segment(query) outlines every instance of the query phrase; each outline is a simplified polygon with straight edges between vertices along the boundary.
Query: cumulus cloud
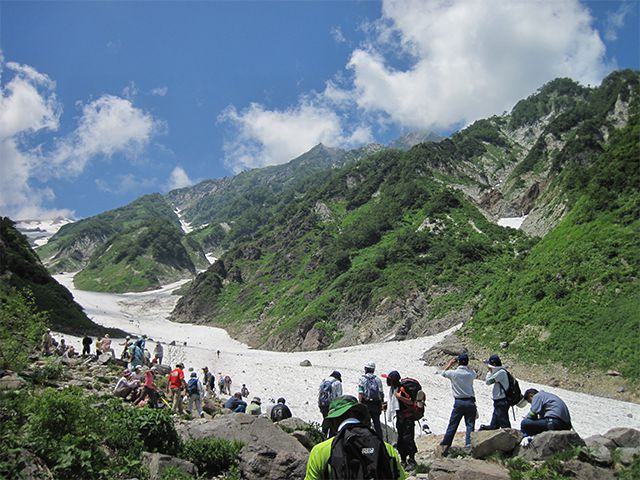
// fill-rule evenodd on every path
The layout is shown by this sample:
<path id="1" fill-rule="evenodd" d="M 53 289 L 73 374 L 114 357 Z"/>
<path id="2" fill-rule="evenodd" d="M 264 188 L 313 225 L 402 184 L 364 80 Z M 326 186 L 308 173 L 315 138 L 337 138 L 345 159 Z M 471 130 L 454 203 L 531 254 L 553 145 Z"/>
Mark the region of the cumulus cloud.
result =
<path id="1" fill-rule="evenodd" d="M 320 142 L 330 146 L 345 146 L 371 136 L 365 127 L 358 128 L 351 134 L 345 134 L 338 113 L 319 102 L 304 97 L 298 105 L 284 110 L 269 110 L 260 104 L 254 103 L 244 110 L 239 112 L 234 106 L 228 107 L 218 118 L 219 122 L 227 122 L 233 126 L 235 135 L 224 143 L 225 159 L 228 167 L 237 172 L 247 169 L 285 163 L 307 151 Z"/>
<path id="2" fill-rule="evenodd" d="M 632 10 L 632 6 L 631 2 L 620 4 L 618 10 L 607 12 L 604 35 L 606 40 L 612 42 L 617 40 L 618 36 L 618 32 L 624 25 L 626 17 Z"/>
<path id="3" fill-rule="evenodd" d="M 162 125 L 147 114 L 133 106 L 130 100 L 106 95 L 82 107 L 82 113 L 76 130 L 48 146 L 41 143 L 39 133 L 58 131 L 62 107 L 55 94 L 55 82 L 46 75 L 29 66 L 10 62 L 4 64 L 0 55 L 0 67 L 3 75 L 9 73 L 9 80 L 0 86 L 0 183 L 0 214 L 18 218 L 73 216 L 73 211 L 66 209 L 52 209 L 45 206 L 55 198 L 55 192 L 44 183 L 53 177 L 73 177 L 81 174 L 89 161 L 99 156 L 110 157 L 116 153 L 123 153 L 131 157 L 140 151 Z"/>
<path id="4" fill-rule="evenodd" d="M 170 190 L 187 187 L 193 185 L 194 183 L 189 177 L 185 170 L 180 166 L 176 166 L 171 173 L 167 186 L 169 191 Z"/>
<path id="5" fill-rule="evenodd" d="M 154 88 L 150 91 L 150 95 L 163 97 L 167 95 L 168 91 L 168 87 L 164 86 L 162 87 L 158 87 Z"/>
<path id="6" fill-rule="evenodd" d="M 575 0 L 559 2 L 506 2 L 502 0 L 488 0 L 483 2 L 455 1 L 390 0 L 383 3 L 383 16 L 375 26 L 376 37 L 370 43 L 353 51 L 347 67 L 353 72 L 353 94 L 358 107 L 366 112 L 381 112 L 403 127 L 443 129 L 510 109 L 517 100 L 530 94 L 546 82 L 558 77 L 567 76 L 587 84 L 598 84 L 608 69 L 604 61 L 605 47 L 598 33 L 592 26 L 592 18 L 587 8 Z M 393 68 L 394 58 L 390 52 L 398 52 L 410 58 L 409 67 Z"/>

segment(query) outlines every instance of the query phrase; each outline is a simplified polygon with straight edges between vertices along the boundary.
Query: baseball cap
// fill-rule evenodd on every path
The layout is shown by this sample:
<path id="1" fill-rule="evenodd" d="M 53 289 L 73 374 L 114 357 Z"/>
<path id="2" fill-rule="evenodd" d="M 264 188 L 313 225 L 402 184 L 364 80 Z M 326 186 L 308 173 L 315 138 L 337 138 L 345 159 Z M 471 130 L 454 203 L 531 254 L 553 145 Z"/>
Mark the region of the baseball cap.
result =
<path id="1" fill-rule="evenodd" d="M 341 373 L 338 371 L 333 371 L 330 375 L 330 376 L 335 378 L 340 381 L 341 381 Z"/>
<path id="2" fill-rule="evenodd" d="M 371 361 L 369 361 L 363 366 L 368 369 L 372 369 L 375 370 L 376 364 L 375 366 L 375 362 Z"/>
<path id="3" fill-rule="evenodd" d="M 486 364 L 493 366 L 502 366 L 502 363 L 500 357 L 496 354 L 492 354 L 487 361 L 483 362 Z"/>
<path id="4" fill-rule="evenodd" d="M 389 378 L 396 381 L 399 381 L 401 377 L 398 371 L 393 370 L 387 374 L 382 374 L 381 377 L 384 378 Z"/>

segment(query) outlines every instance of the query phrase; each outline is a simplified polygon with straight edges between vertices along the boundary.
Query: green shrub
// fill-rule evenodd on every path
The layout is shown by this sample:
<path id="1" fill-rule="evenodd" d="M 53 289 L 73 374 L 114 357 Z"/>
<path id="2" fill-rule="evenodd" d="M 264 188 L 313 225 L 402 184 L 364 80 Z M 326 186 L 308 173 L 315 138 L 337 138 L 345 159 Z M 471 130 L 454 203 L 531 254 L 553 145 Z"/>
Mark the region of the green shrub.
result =
<path id="1" fill-rule="evenodd" d="M 38 384 L 44 384 L 48 381 L 55 380 L 63 378 L 65 372 L 65 368 L 63 364 L 59 363 L 55 358 L 46 358 L 44 365 L 35 369 L 32 377 L 34 382 Z"/>
<path id="2" fill-rule="evenodd" d="M 237 464 L 238 455 L 243 445 L 241 442 L 233 441 L 229 441 L 217 438 L 205 438 L 192 440 L 185 442 L 180 453 L 180 457 L 190 461 L 198 467 L 200 475 L 205 473 L 209 476 L 215 476 L 227 471 L 233 466 Z"/>
<path id="3" fill-rule="evenodd" d="M 170 455 L 174 455 L 178 453 L 180 449 L 180 439 L 175 427 L 171 413 L 164 409 L 140 408 L 142 409 L 134 409 L 128 412 L 132 419 L 132 425 L 133 431 L 138 432 L 139 437 L 143 443 L 145 451 L 164 453 Z"/>

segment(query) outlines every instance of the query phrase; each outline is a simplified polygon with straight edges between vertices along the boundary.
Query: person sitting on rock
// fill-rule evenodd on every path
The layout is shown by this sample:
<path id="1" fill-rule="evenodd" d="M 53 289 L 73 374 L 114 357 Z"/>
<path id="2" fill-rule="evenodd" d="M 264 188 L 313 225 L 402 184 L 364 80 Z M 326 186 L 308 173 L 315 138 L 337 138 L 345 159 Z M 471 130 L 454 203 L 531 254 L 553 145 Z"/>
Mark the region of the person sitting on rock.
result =
<path id="1" fill-rule="evenodd" d="M 549 392 L 541 391 L 532 388 L 525 391 L 524 398 L 531 405 L 529 414 L 521 421 L 521 431 L 526 436 L 532 436 L 545 431 L 554 430 L 571 430 L 572 426 L 569 410 L 565 402 L 557 396 Z"/>
<path id="2" fill-rule="evenodd" d="M 236 392 L 233 396 L 228 399 L 224 404 L 224 408 L 230 409 L 233 413 L 245 413 L 247 406 L 246 402 L 242 400 L 242 396 L 240 392 Z"/>
<path id="3" fill-rule="evenodd" d="M 271 419 L 274 423 L 292 417 L 292 414 L 288 406 L 285 404 L 286 402 L 285 398 L 281 397 L 277 399 L 277 404 L 271 409 L 270 416 Z"/>
<path id="4" fill-rule="evenodd" d="M 122 398 L 126 400 L 131 394 L 132 398 L 135 391 L 139 386 L 139 382 L 132 377 L 131 372 L 127 369 L 125 369 L 121 377 L 118 381 L 115 387 L 113 392 L 116 397 Z"/>
<path id="5" fill-rule="evenodd" d="M 329 424 L 328 429 L 336 435 L 314 446 L 309 455 L 306 470 L 305 480 L 318 480 L 326 478 L 356 478 L 397 479 L 404 480 L 407 476 L 400 462 L 400 458 L 392 445 L 383 441 L 371 427 L 371 418 L 368 407 L 360 402 L 354 396 L 344 395 L 333 400 L 330 404 L 330 409 L 323 423 Z"/>
<path id="6" fill-rule="evenodd" d="M 246 413 L 257 416 L 261 415 L 262 411 L 261 410 L 261 399 L 258 397 L 253 397 L 253 398 L 250 403 L 246 410 Z"/>
<path id="7" fill-rule="evenodd" d="M 56 355 L 61 356 L 62 356 L 67 352 L 68 348 L 68 346 L 67 346 L 64 338 L 62 338 L 58 346 L 55 351 Z"/>
<path id="8" fill-rule="evenodd" d="M 248 397 L 250 393 L 247 387 L 246 388 L 246 384 L 242 384 L 241 393 L 244 398 L 246 398 Z"/>

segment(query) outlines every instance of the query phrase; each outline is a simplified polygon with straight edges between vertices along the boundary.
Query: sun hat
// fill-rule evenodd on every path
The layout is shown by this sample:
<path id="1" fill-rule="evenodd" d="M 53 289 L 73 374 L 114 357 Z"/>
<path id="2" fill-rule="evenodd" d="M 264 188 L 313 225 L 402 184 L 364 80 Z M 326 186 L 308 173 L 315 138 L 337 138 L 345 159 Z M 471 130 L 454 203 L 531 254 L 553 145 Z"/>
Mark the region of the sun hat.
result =
<path id="1" fill-rule="evenodd" d="M 355 397 L 348 395 L 343 395 L 331 401 L 330 406 L 329 412 L 325 418 L 339 418 L 351 409 L 360 405 L 358 401 Z"/>
<path id="2" fill-rule="evenodd" d="M 253 397 L 252 402 L 253 403 L 257 403 L 255 404 L 261 405 L 261 401 L 260 397 Z"/>

